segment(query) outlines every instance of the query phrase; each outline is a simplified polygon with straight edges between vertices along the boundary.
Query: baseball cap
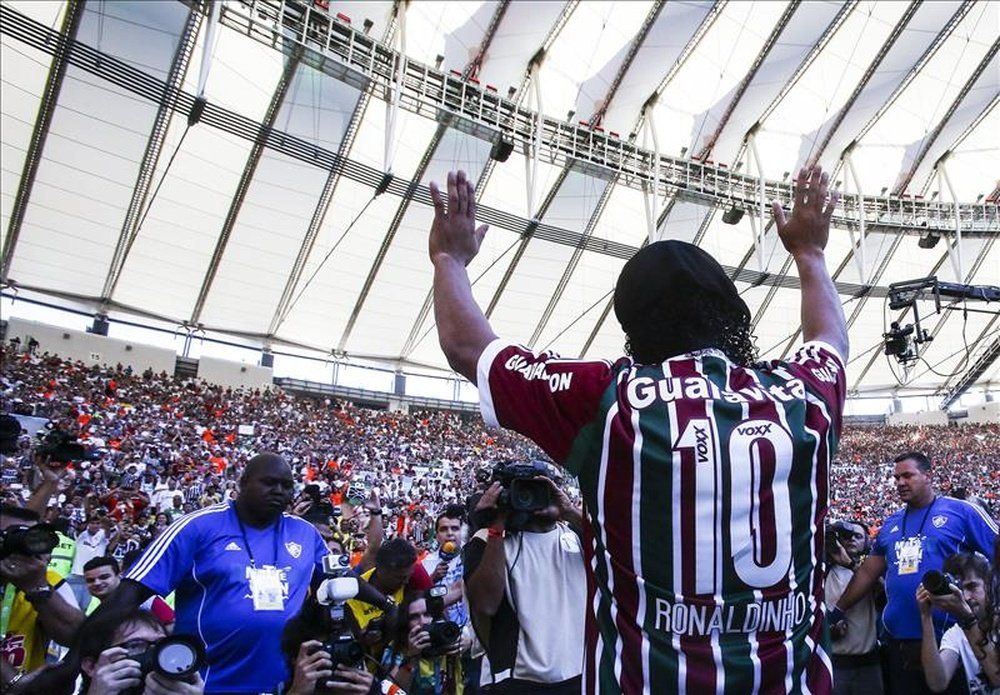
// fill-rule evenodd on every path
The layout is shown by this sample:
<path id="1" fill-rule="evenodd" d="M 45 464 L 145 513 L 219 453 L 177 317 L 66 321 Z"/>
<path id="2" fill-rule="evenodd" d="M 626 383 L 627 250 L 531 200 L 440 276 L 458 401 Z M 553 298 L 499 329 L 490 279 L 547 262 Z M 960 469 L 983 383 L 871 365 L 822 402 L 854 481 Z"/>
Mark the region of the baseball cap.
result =
<path id="1" fill-rule="evenodd" d="M 623 267 L 615 287 L 614 302 L 614 313 L 627 334 L 631 328 L 639 326 L 655 313 L 655 308 L 667 300 L 682 310 L 685 303 L 694 304 L 707 296 L 716 299 L 733 313 L 749 319 L 750 313 L 744 301 L 740 298 L 735 285 L 715 259 L 700 247 L 680 240 L 660 240 L 640 249 Z M 683 314 L 692 312 L 678 311 Z"/>

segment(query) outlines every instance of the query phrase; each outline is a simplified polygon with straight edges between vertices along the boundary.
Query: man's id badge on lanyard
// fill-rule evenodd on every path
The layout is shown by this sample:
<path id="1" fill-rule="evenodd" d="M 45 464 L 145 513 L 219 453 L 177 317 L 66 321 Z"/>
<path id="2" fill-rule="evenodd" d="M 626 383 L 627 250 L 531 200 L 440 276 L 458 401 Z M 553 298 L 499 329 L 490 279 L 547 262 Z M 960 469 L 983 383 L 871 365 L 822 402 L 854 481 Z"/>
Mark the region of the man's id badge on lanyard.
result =
<path id="1" fill-rule="evenodd" d="M 908 575 L 918 573 L 922 556 L 922 536 L 918 535 L 901 540 L 896 543 L 896 555 L 897 559 L 898 575 Z"/>
<path id="2" fill-rule="evenodd" d="M 247 567 L 247 574 L 254 611 L 284 611 L 284 591 L 282 579 L 284 572 L 276 567 L 266 565 L 260 568 L 252 567 Z"/>

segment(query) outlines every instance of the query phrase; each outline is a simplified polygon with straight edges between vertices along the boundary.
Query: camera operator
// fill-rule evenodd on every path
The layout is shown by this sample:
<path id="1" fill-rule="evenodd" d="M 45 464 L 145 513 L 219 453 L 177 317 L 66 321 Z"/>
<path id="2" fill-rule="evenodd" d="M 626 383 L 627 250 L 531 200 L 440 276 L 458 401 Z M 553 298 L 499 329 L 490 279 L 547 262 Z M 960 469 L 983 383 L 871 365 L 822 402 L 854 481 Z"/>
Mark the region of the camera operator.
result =
<path id="1" fill-rule="evenodd" d="M 177 653 L 171 653 L 174 659 L 166 663 L 156 648 L 168 634 L 154 615 L 142 609 L 133 609 L 123 613 L 110 613 L 90 623 L 80 631 L 83 647 L 81 654 L 82 690 L 83 695 L 201 695 L 204 691 L 204 683 L 197 670 L 197 658 L 204 658 L 189 641 L 180 642 L 188 649 L 180 653 L 181 663 L 176 663 Z M 187 672 L 177 677 L 172 674 L 183 669 Z"/>
<path id="2" fill-rule="evenodd" d="M 458 625 L 444 617 L 445 587 L 437 586 L 425 592 L 410 595 L 401 608 L 401 613 L 408 618 L 400 627 L 392 648 L 388 654 L 387 664 L 394 679 L 409 695 L 461 695 L 464 691 L 464 683 L 461 654 L 468 649 L 469 640 Z"/>
<path id="3" fill-rule="evenodd" d="M 877 646 L 877 614 L 874 591 L 850 608 L 839 622 L 830 626 L 832 641 L 833 695 L 880 695 L 883 691 L 880 655 Z M 868 530 L 863 523 L 848 521 L 835 521 L 828 525 L 826 531 L 827 569 L 825 587 L 827 609 L 833 609 L 868 549 Z"/>
<path id="4" fill-rule="evenodd" d="M 988 608 L 986 587 L 991 580 L 990 566 L 985 557 L 977 553 L 960 552 L 948 557 L 945 561 L 942 572 L 932 571 L 926 572 L 916 593 L 922 623 L 921 660 L 928 686 L 934 692 L 944 692 L 961 665 L 964 671 L 969 693 L 976 695 L 1000 692 L 1000 677 L 986 660 L 985 643 L 976 632 L 984 622 Z M 932 607 L 944 610 L 956 619 L 956 623 L 946 630 L 938 646 L 932 614 Z"/>
<path id="5" fill-rule="evenodd" d="M 539 467 L 515 464 L 496 471 L 495 479 L 476 503 L 476 524 L 482 526 L 464 548 L 465 587 L 473 625 L 486 650 L 481 681 L 485 693 L 580 693 L 587 583 L 582 550 L 577 529 L 581 528 L 582 514 L 547 476 L 539 475 Z M 511 499 L 525 501 L 520 493 L 529 480 L 535 486 L 524 498 L 536 497 L 528 505 L 516 504 L 523 509 L 512 509 Z M 511 487 L 518 488 L 518 494 L 512 494 Z"/>
<path id="6" fill-rule="evenodd" d="M 58 541 L 53 532 L 46 533 L 38 523 L 38 515 L 32 510 L 5 505 L 0 508 L 0 581 L 3 607 L 0 630 L 3 639 L 0 660 L 0 679 L 5 693 L 28 692 L 29 673 L 44 664 L 47 645 L 50 638 L 62 645 L 69 645 L 84 618 L 69 587 L 59 575 L 47 568 L 50 553 Z"/>

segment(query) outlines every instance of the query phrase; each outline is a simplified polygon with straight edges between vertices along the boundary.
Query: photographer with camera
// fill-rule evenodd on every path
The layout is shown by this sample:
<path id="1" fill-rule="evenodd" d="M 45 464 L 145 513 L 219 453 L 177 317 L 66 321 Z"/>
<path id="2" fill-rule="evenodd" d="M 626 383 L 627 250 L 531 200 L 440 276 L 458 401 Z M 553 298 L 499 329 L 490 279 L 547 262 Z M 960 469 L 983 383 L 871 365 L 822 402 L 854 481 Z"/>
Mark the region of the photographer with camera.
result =
<path id="1" fill-rule="evenodd" d="M 476 525 L 480 527 L 464 548 L 465 585 L 471 618 L 477 634 L 486 651 L 480 680 L 485 693 L 580 693 L 581 684 L 584 626 L 588 584 L 579 534 L 583 515 L 547 475 L 544 463 L 502 465 L 494 473 L 494 479 L 475 505 Z"/>
<path id="2" fill-rule="evenodd" d="M 361 574 L 359 580 L 375 590 L 374 596 L 382 596 L 381 600 L 359 597 L 348 600 L 347 605 L 360 631 L 369 656 L 377 663 L 382 663 L 384 651 L 395 629 L 396 609 L 402 603 L 406 590 L 421 591 L 431 587 L 430 579 L 417 561 L 416 549 L 405 539 L 396 537 L 382 544 L 375 556 L 375 567 Z"/>
<path id="3" fill-rule="evenodd" d="M 30 673 L 44 664 L 47 646 L 50 639 L 62 645 L 69 645 L 84 617 L 78 607 L 72 591 L 60 576 L 47 568 L 50 553 L 59 541 L 52 529 L 38 523 L 38 516 L 33 510 L 5 505 L 0 508 L 0 585 L 2 589 L 2 611 L 0 615 L 0 637 L 3 641 L 0 657 L 0 682 L 5 693 L 29 692 Z"/>
<path id="4" fill-rule="evenodd" d="M 935 693 L 944 692 L 961 667 L 970 695 L 994 695 L 1000 692 L 1000 676 L 993 665 L 988 663 L 980 630 L 986 618 L 988 608 L 987 587 L 991 579 L 990 566 L 986 558 L 978 553 L 961 552 L 946 558 L 942 571 L 931 570 L 925 573 L 916 592 L 916 600 L 919 607 L 922 627 L 921 660 L 928 687 Z M 956 622 L 943 634 L 938 645 L 932 614 L 932 608 L 943 610 L 955 618 Z"/>
<path id="5" fill-rule="evenodd" d="M 443 586 L 435 586 L 425 592 L 409 594 L 400 609 L 401 614 L 406 616 L 406 621 L 401 624 L 391 648 L 386 655 L 385 664 L 396 683 L 410 695 L 461 695 L 465 690 L 461 654 L 468 649 L 468 641 L 459 625 L 445 617 L 445 595 L 447 591 Z"/>
<path id="6" fill-rule="evenodd" d="M 930 693 L 921 664 L 922 618 L 915 596 L 922 577 L 930 570 L 941 571 L 946 557 L 960 551 L 976 551 L 986 555 L 991 554 L 998 531 L 996 522 L 979 506 L 936 493 L 930 459 L 922 452 L 910 451 L 895 457 L 893 477 L 898 494 L 905 506 L 884 520 L 873 546 L 871 553 L 858 569 L 829 614 L 831 625 L 839 622 L 844 612 L 870 593 L 876 582 L 884 573 L 887 603 L 882 615 L 885 627 L 886 663 L 889 691 L 893 695 L 914 695 Z M 935 635 L 939 640 L 946 629 L 954 622 L 952 616 L 936 609 L 932 614 Z"/>
<path id="7" fill-rule="evenodd" d="M 90 623 L 80 631 L 83 647 L 81 654 L 82 695 L 201 695 L 204 691 L 204 683 L 198 671 L 204 658 L 203 646 L 196 639 L 180 635 L 169 637 L 157 618 L 143 609 L 132 609 L 124 613 L 118 612 L 109 613 Z"/>
<path id="8" fill-rule="evenodd" d="M 842 620 L 830 626 L 832 641 L 833 695 L 882 695 L 883 687 L 880 654 L 877 647 L 877 614 L 874 591 L 846 611 Z M 833 608 L 869 549 L 868 529 L 863 523 L 851 521 L 832 521 L 826 527 L 826 559 L 827 567 L 825 587 L 827 609 Z"/>

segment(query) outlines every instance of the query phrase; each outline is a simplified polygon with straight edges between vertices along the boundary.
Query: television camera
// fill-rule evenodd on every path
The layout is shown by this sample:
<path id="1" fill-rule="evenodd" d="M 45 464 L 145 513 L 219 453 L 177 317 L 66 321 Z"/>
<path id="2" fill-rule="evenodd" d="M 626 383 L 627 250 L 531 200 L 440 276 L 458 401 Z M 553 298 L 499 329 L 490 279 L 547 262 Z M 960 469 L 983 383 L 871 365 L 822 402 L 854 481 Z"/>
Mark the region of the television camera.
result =
<path id="1" fill-rule="evenodd" d="M 904 310 L 899 322 L 893 321 L 888 332 L 884 333 L 884 355 L 894 357 L 904 368 L 920 358 L 920 345 L 931 342 L 935 339 L 922 325 L 917 300 L 934 300 L 934 314 L 939 314 L 944 309 L 958 308 L 948 304 L 942 306 L 942 297 L 958 301 L 969 300 L 992 302 L 1000 301 L 1000 286 L 980 286 L 943 282 L 932 276 L 890 284 L 888 294 L 889 308 L 895 311 Z M 902 325 L 901 321 L 911 308 L 913 313 L 913 323 Z M 963 307 L 963 311 L 976 311 L 967 307 Z M 999 313 L 988 310 L 982 313 Z"/>

